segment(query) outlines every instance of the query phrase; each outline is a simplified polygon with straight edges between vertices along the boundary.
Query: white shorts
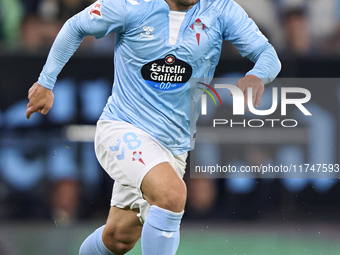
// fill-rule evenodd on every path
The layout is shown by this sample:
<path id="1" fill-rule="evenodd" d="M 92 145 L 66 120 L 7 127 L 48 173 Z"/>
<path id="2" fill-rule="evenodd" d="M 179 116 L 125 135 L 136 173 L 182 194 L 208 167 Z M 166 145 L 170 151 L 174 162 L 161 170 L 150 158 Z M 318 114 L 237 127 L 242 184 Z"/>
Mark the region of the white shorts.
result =
<path id="1" fill-rule="evenodd" d="M 164 162 L 169 162 L 174 168 L 182 179 L 185 172 L 187 153 L 175 156 L 156 139 L 144 131 L 128 123 L 119 121 L 99 120 L 97 126 L 95 137 L 95 150 L 98 161 L 111 178 L 115 180 L 113 187 L 111 202 L 111 206 L 115 206 L 119 208 L 131 208 L 129 209 L 139 208 L 140 212 L 139 216 L 142 222 L 144 221 L 150 206 L 143 198 L 141 190 L 141 184 L 144 177 L 148 171 L 158 164 Z"/>

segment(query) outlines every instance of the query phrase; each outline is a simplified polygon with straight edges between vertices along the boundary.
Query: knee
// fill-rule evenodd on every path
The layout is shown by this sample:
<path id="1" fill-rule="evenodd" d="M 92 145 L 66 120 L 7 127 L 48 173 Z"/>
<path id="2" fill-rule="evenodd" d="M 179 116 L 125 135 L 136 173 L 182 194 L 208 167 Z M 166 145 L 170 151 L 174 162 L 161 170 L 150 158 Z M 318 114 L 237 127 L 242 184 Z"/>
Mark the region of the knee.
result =
<path id="1" fill-rule="evenodd" d="M 170 164 L 166 162 L 164 162 L 158 165 L 157 165 L 150 170 L 145 176 L 142 182 L 141 187 L 145 200 L 147 200 L 150 205 L 155 205 L 164 209 L 169 210 L 173 212 L 183 212 L 185 205 L 187 192 L 185 183 Z"/>
<path id="2" fill-rule="evenodd" d="M 138 236 L 126 234 L 123 230 L 117 229 L 111 230 L 113 229 L 104 229 L 102 237 L 103 242 L 106 247 L 107 248 L 115 254 L 117 255 L 121 255 L 126 253 L 132 249 L 140 237 Z"/>
<path id="3" fill-rule="evenodd" d="M 150 203 L 165 209 L 175 212 L 179 212 L 183 211 L 185 206 L 187 194 L 187 191 L 185 183 L 181 180 L 176 184 L 172 184 L 168 186 L 170 187 L 163 187 L 162 191 L 155 195 L 153 199 L 155 200 Z"/>
<path id="4" fill-rule="evenodd" d="M 128 252 L 133 248 L 135 244 L 129 243 L 125 243 L 117 241 L 117 243 L 115 245 L 115 249 L 111 250 L 115 253 L 114 254 L 118 255 L 122 255 L 127 253 Z"/>

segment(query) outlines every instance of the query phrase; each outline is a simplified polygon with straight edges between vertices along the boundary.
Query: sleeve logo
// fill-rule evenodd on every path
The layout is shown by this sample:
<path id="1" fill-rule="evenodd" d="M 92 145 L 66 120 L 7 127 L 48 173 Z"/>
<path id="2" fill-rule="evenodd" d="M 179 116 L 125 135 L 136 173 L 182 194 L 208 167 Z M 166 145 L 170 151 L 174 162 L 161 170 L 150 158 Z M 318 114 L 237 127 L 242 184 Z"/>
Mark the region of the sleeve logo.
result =
<path id="1" fill-rule="evenodd" d="M 89 11 L 90 18 L 93 19 L 95 15 L 96 16 L 99 16 L 97 17 L 102 18 L 101 7 L 101 3 L 97 2 L 98 3 L 95 3 L 91 9 Z"/>

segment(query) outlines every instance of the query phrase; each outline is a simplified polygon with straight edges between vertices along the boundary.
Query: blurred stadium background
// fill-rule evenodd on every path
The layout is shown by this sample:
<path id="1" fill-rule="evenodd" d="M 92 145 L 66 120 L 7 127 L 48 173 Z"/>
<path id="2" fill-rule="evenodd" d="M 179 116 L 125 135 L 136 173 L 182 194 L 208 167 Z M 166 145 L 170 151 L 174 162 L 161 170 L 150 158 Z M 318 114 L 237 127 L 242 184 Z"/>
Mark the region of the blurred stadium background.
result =
<path id="1" fill-rule="evenodd" d="M 105 223 L 111 193 L 112 181 L 98 165 L 93 148 L 93 138 L 94 126 L 110 93 L 113 76 L 113 60 L 114 34 L 99 40 L 86 38 L 77 52 L 64 69 L 56 85 L 54 107 L 46 117 L 36 114 L 28 121 L 25 117 L 27 90 L 37 79 L 53 40 L 64 21 L 94 1 L 88 0 L 0 0 L 0 255 L 76 254 L 83 239 L 97 227 Z M 340 254 L 339 238 L 340 234 L 340 179 L 255 179 L 192 179 L 188 173 L 185 177 L 188 187 L 188 202 L 182 226 L 182 239 L 178 254 L 244 254 L 333 255 Z M 236 0 L 256 22 L 277 50 L 283 66 L 279 78 L 338 78 L 340 67 L 340 0 Z M 333 85 L 314 83 L 307 87 L 313 95 L 309 107 L 314 117 L 308 121 L 296 118 L 302 123 L 303 133 L 296 132 L 297 142 L 251 142 L 224 137 L 222 146 L 201 147 L 189 156 L 195 160 L 212 159 L 216 149 L 225 156 L 220 163 L 227 163 L 256 165 L 264 162 L 276 164 L 285 163 L 317 163 L 338 164 L 340 157 L 340 81 L 334 80 Z M 217 77 L 240 77 L 253 66 L 251 62 L 241 58 L 233 46 L 226 42 L 216 72 Z M 142 254 L 138 243 L 136 248 L 128 254 Z M 241 137 L 245 134 L 242 129 L 233 134 Z M 271 100 L 269 93 L 263 100 Z"/>

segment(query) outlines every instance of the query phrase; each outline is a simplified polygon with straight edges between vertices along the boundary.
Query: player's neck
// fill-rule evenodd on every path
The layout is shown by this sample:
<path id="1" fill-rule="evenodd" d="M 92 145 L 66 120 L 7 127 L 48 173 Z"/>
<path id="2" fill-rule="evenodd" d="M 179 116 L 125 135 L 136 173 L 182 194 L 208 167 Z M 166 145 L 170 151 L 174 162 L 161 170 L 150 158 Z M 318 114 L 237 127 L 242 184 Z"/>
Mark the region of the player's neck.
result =
<path id="1" fill-rule="evenodd" d="M 174 0 L 165 0 L 169 6 L 170 10 L 179 11 L 185 11 L 190 9 L 195 4 L 191 5 L 188 5 L 182 4 L 178 1 Z"/>

